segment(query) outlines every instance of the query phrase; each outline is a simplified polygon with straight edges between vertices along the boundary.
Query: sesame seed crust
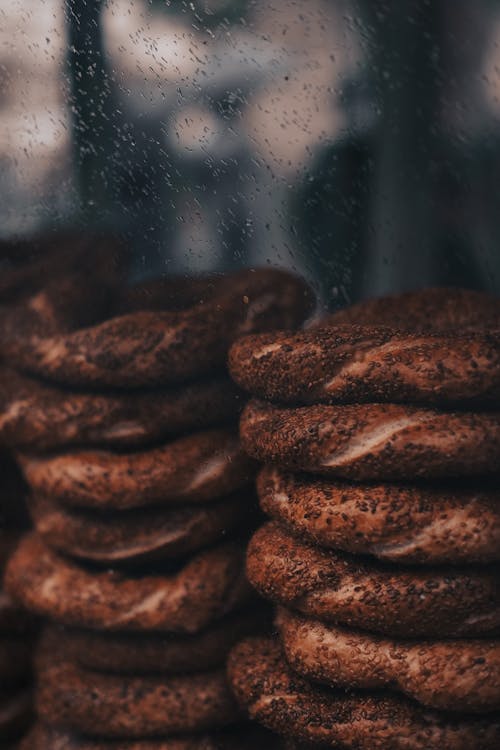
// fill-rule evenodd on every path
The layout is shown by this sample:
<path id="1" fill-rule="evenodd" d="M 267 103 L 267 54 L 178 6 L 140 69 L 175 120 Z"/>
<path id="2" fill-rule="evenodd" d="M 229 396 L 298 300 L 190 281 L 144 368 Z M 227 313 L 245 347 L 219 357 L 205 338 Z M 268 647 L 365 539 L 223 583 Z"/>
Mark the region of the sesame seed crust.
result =
<path id="1" fill-rule="evenodd" d="M 236 543 L 226 543 L 199 553 L 180 566 L 177 570 L 147 575 L 133 575 L 112 570 L 93 570 L 74 563 L 50 550 L 35 533 L 24 537 L 6 568 L 5 583 L 8 592 L 29 610 L 61 624 L 99 630 L 129 632 L 143 631 L 160 632 L 195 633 L 242 605 L 249 599 L 250 591 L 243 572 L 242 551 Z"/>
<path id="2" fill-rule="evenodd" d="M 265 513 L 305 540 L 328 549 L 336 549 L 355 554 L 372 555 L 382 560 L 414 565 L 489 563 L 500 560 L 500 494 L 498 489 L 474 489 L 460 487 L 400 484 L 361 484 L 291 473 L 268 465 L 260 471 L 257 482 L 260 505 Z"/>
<path id="3" fill-rule="evenodd" d="M 279 607 L 276 620 L 285 656 L 291 667 L 310 681 L 319 682 L 335 688 L 360 689 L 394 689 L 431 708 L 455 712 L 483 714 L 497 712 L 500 704 L 500 640 L 469 639 L 465 640 L 402 640 L 382 638 L 365 632 L 352 630 L 304 617 Z"/>
<path id="4" fill-rule="evenodd" d="M 497 715 L 484 717 L 455 716 L 425 708 L 399 695 L 369 691 L 361 693 L 330 689 L 313 685 L 291 670 L 284 659 L 279 644 L 270 639 L 254 638 L 242 642 L 231 651 L 228 667 L 229 679 L 238 701 L 251 717 L 270 729 L 298 741 L 347 750 L 468 750 L 496 750 L 500 740 L 500 722 Z"/>
<path id="5" fill-rule="evenodd" d="M 294 333 L 265 333 L 242 338 L 231 347 L 229 358 L 231 375 L 241 387 L 258 397 L 287 404 L 304 405 L 323 403 L 388 402 L 430 404 L 481 403 L 498 403 L 500 399 L 500 329 L 493 333 L 453 331 L 446 334 L 401 332 L 389 327 L 376 327 L 344 324 Z"/>
<path id="6" fill-rule="evenodd" d="M 340 552 L 328 551 L 306 544 L 272 522 L 265 525 L 254 534 L 247 551 L 247 575 L 250 582 L 264 598 L 323 621 L 400 638 L 421 637 L 473 637 L 483 634 L 500 632 L 500 585 L 495 568 L 406 568 L 350 556 Z"/>
<path id="7" fill-rule="evenodd" d="M 496 473 L 500 464 L 500 416 L 498 412 L 447 412 L 395 404 L 359 404 L 336 406 L 314 406 L 295 408 L 282 408 L 254 400 L 245 407 L 240 422 L 240 433 L 243 447 L 254 459 L 288 469 L 357 480 L 404 480 L 420 478 L 455 477 Z"/>

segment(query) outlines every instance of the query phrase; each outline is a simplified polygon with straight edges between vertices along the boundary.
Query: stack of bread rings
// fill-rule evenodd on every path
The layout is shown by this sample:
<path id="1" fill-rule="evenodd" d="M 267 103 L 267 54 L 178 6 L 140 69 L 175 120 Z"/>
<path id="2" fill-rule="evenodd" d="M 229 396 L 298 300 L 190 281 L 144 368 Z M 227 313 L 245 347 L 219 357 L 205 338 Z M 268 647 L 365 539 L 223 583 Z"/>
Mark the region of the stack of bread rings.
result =
<path id="1" fill-rule="evenodd" d="M 247 577 L 262 596 L 276 604 L 276 638 L 248 638 L 233 648 L 229 658 L 230 681 L 240 703 L 254 719 L 287 738 L 286 748 L 319 746 L 357 750 L 494 750 L 500 743 L 500 300 L 479 293 L 441 288 L 356 305 L 303 332 L 250 335 L 232 345 L 229 368 L 236 382 L 257 397 L 246 406 L 240 422 L 241 441 L 248 454 L 264 464 L 257 481 L 261 507 L 271 520 L 254 534 L 247 553 Z"/>
<path id="2" fill-rule="evenodd" d="M 236 429 L 242 396 L 226 375 L 228 346 L 242 333 L 297 326 L 307 316 L 312 300 L 304 283 L 283 272 L 267 270 L 241 273 L 228 278 L 152 283 L 116 295 L 109 305 L 108 317 L 89 323 L 91 297 L 81 313 L 70 305 L 83 302 L 77 289 L 62 307 L 52 289 L 5 314 L 2 327 L 6 367 L 0 379 L 0 440 L 14 451 L 30 491 L 29 504 L 34 530 L 23 538 L 8 562 L 5 579 L 10 595 L 46 623 L 36 654 L 36 727 L 22 745 L 24 750 L 76 748 L 88 750 L 182 750 L 254 747 L 260 740 L 239 727 L 242 717 L 227 684 L 224 665 L 227 651 L 238 638 L 260 629 L 262 617 L 244 575 L 242 534 L 251 519 L 254 464 L 241 450 Z M 34 311 L 44 319 L 30 327 Z"/>
<path id="3" fill-rule="evenodd" d="M 34 636 L 34 621 L 11 598 L 3 588 L 2 580 L 5 563 L 26 526 L 26 517 L 23 505 L 23 488 L 17 469 L 7 455 L 0 453 L 0 480 L 2 488 L 0 498 L 0 748 L 11 748 L 13 742 L 28 729 L 32 716 L 32 655 Z"/>

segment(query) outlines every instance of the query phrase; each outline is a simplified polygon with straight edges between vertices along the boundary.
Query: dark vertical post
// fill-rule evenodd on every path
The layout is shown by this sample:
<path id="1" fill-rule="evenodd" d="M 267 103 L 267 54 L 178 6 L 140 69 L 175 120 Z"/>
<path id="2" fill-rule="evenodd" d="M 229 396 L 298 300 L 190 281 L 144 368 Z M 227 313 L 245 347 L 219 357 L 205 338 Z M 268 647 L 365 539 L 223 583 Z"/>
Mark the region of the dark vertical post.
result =
<path id="1" fill-rule="evenodd" d="M 100 22 L 102 0 L 66 0 L 66 14 L 68 33 L 68 64 L 70 87 L 70 104 L 72 119 L 72 139 L 74 154 L 74 162 L 80 194 L 82 211 L 86 218 L 102 222 L 111 208 L 113 197 L 113 138 L 115 123 L 116 109 L 113 105 L 111 87 L 106 65 Z"/>
<path id="2" fill-rule="evenodd" d="M 378 2 L 363 0 L 362 5 L 367 20 L 372 49 L 372 67 L 376 98 L 381 114 L 375 173 L 374 198 L 370 220 L 372 231 L 368 245 L 368 255 L 363 283 L 365 294 L 380 294 L 399 289 L 412 288 L 431 283 L 435 277 L 440 238 L 436 213 L 436 164 L 439 157 L 440 129 L 442 15 L 440 0 L 385 0 Z"/>

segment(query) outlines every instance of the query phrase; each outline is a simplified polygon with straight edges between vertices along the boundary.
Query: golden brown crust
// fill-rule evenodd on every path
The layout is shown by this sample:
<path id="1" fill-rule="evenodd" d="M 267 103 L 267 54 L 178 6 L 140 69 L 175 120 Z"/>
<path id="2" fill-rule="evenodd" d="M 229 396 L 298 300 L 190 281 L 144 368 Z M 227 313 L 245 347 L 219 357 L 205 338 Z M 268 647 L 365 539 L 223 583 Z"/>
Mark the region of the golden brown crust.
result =
<path id="1" fill-rule="evenodd" d="M 20 375 L 5 368 L 0 374 L 0 442 L 12 448 L 45 451 L 59 446 L 84 445 L 117 445 L 134 446 L 226 423 L 237 418 L 242 402 L 239 390 L 226 378 L 188 385 L 182 387 L 134 393 L 133 398 L 121 392 L 104 394 L 64 390 Z"/>
<path id="2" fill-rule="evenodd" d="M 36 709 L 41 722 L 93 736 L 127 739 L 155 737 L 185 732 L 196 732 L 226 726 L 238 720 L 239 714 L 228 686 L 224 670 L 220 669 L 197 674 L 170 676 L 141 676 L 109 675 L 88 671 L 60 658 L 55 659 L 53 653 L 40 653 L 37 666 L 38 686 L 36 697 Z"/>
<path id="3" fill-rule="evenodd" d="M 41 724 L 37 724 L 31 733 L 21 744 L 19 750 L 77 750 L 255 750 L 260 747 L 266 750 L 277 749 L 274 738 L 263 729 L 249 725 L 225 730 L 216 731 L 201 735 L 186 735 L 160 739 L 123 740 L 101 739 L 89 739 L 58 729 L 46 727 Z"/>
<path id="4" fill-rule="evenodd" d="M 294 333 L 268 333 L 243 337 L 232 346 L 229 357 L 230 370 L 233 377 L 244 389 L 261 398 L 291 404 L 386 402 L 433 404 L 465 402 L 498 402 L 500 397 L 500 334 L 452 332 L 445 335 L 432 333 L 421 334 L 403 333 L 391 328 L 350 325 L 338 325 Z"/>
<path id="5" fill-rule="evenodd" d="M 224 661 L 230 648 L 243 637 L 264 631 L 265 627 L 270 624 L 267 609 L 263 607 L 252 607 L 229 615 L 200 632 L 193 635 L 184 635 L 161 633 L 113 633 L 64 627 L 52 625 L 47 627 L 42 637 L 42 649 L 65 654 L 69 660 L 86 669 L 111 674 L 165 674 L 198 672 L 219 667 Z"/>
<path id="6" fill-rule="evenodd" d="M 454 477 L 495 473 L 500 465 L 500 414 L 496 412 L 447 412 L 395 404 L 383 404 L 281 408 L 258 401 L 251 401 L 244 409 L 240 423 L 240 432 L 243 448 L 255 459 L 289 469 L 358 480 L 403 480 L 419 478 Z"/>
<path id="7" fill-rule="evenodd" d="M 500 740 L 500 722 L 497 714 L 490 717 L 454 717 L 449 714 L 430 710 L 399 696 L 373 692 L 349 693 L 313 686 L 289 669 L 278 645 L 270 639 L 255 639 L 244 641 L 233 649 L 229 659 L 228 671 L 230 682 L 238 700 L 253 719 L 276 732 L 304 742 L 323 743 L 328 747 L 349 750 L 462 750 L 495 750 Z"/>
<path id="8" fill-rule="evenodd" d="M 229 533 L 249 522 L 255 513 L 255 500 L 247 490 L 205 505 L 164 507 L 155 507 L 105 513 L 68 508 L 46 498 L 32 496 L 28 501 L 34 526 L 49 547 L 71 557 L 101 564 L 117 565 L 178 558 L 225 539 Z"/>
<path id="9" fill-rule="evenodd" d="M 0 297 L 4 300 L 12 301 L 16 297 L 31 294 L 55 277 L 65 277 L 76 272 L 86 276 L 91 274 L 94 278 L 122 280 L 127 254 L 127 248 L 117 236 L 79 231 L 59 230 L 55 232 L 39 234 L 29 238 L 18 238 L 0 241 L 0 256 L 4 266 L 0 282 Z"/>
<path id="10" fill-rule="evenodd" d="M 224 365 L 229 345 L 240 335 L 254 331 L 294 327 L 302 321 L 311 308 L 311 297 L 308 289 L 302 281 L 283 271 L 269 270 L 249 271 L 207 282 L 206 294 L 185 310 L 156 311 L 144 310 L 121 315 L 94 326 L 73 331 L 45 336 L 39 331 L 36 335 L 6 336 L 5 348 L 8 360 L 13 366 L 58 382 L 84 386 L 93 385 L 119 387 L 153 386 L 179 382 L 216 370 Z"/>
<path id="11" fill-rule="evenodd" d="M 355 631 L 309 619 L 280 608 L 276 620 L 285 656 L 290 666 L 305 678 L 337 688 L 356 689 L 396 689 L 428 707 L 452 712 L 479 713 L 497 712 L 500 705 L 500 640 L 484 640 L 474 639 L 462 640 L 416 641 L 386 639 L 359 631 Z"/>
<path id="12" fill-rule="evenodd" d="M 128 576 L 114 571 L 93 571 L 66 560 L 47 548 L 36 534 L 25 537 L 10 560 L 6 571 L 5 580 L 8 591 L 30 611 L 62 624 L 84 628 L 126 632 L 143 631 L 196 633 L 243 604 L 249 597 L 249 588 L 244 576 L 241 549 L 235 544 L 227 543 L 197 554 L 176 571 L 149 575 Z"/>
<path id="13" fill-rule="evenodd" d="M 500 631 L 500 584 L 495 569 L 443 568 L 410 569 L 385 565 L 375 561 L 370 562 L 338 552 L 327 551 L 305 544 L 284 531 L 275 523 L 269 523 L 257 531 L 250 542 L 247 553 L 247 574 L 251 584 L 266 598 L 318 619 L 358 629 L 382 633 L 395 637 L 469 637 Z"/>
<path id="14" fill-rule="evenodd" d="M 488 563 L 500 560 L 500 491 L 408 485 L 350 483 L 294 474 L 269 466 L 262 469 L 257 480 L 260 503 L 264 512 L 306 540 L 327 548 L 337 549 L 356 554 L 373 555 L 379 559 L 406 564 L 437 564 Z"/>
<path id="15" fill-rule="evenodd" d="M 107 450 L 83 450 L 47 457 L 39 457 L 24 455 L 19 457 L 27 481 L 34 493 L 51 498 L 69 506 L 107 510 L 122 510 L 157 504 L 203 503 L 233 492 L 249 484 L 253 477 L 254 465 L 243 452 L 236 436 L 230 431 L 221 429 L 205 431 L 176 439 L 162 446 L 131 453 L 123 453 Z"/>
<path id="16" fill-rule="evenodd" d="M 329 316 L 327 322 L 333 324 L 387 325 L 402 330 L 425 331 L 446 331 L 469 328 L 491 329 L 500 327 L 500 300 L 490 294 L 473 290 L 449 287 L 436 287 L 370 299 L 343 309 Z"/>

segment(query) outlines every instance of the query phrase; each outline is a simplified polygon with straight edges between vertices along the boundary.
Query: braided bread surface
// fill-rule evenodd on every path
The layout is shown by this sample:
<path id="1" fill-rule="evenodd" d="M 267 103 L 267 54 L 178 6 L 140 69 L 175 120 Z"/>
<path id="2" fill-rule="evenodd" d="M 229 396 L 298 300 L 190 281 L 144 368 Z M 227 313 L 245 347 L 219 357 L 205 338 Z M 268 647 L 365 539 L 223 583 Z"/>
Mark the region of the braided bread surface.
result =
<path id="1" fill-rule="evenodd" d="M 161 389 L 135 392 L 133 398 L 123 392 L 103 393 L 72 391 L 56 387 L 25 377 L 5 368 L 0 371 L 0 441 L 13 448 L 42 452 L 59 447 L 90 445 L 135 446 L 226 423 L 236 418 L 241 408 L 241 394 L 228 378 L 221 377 L 207 382 L 186 385 L 181 388 Z"/>
<path id="2" fill-rule="evenodd" d="M 450 331 L 467 328 L 491 329 L 500 327 L 500 299 L 487 293 L 468 289 L 449 287 L 434 287 L 366 300 L 338 311 L 327 318 L 329 323 L 335 324 L 387 325 L 401 330 L 422 331 Z"/>
<path id="3" fill-rule="evenodd" d="M 121 510 L 159 504 L 203 503 L 233 492 L 249 484 L 254 475 L 254 465 L 242 450 L 237 436 L 230 431 L 221 429 L 204 431 L 176 439 L 164 445 L 132 453 L 103 450 L 85 450 L 46 456 L 18 455 L 27 483 L 35 494 L 53 499 L 67 506 L 106 510 Z"/>
<path id="4" fill-rule="evenodd" d="M 425 708 L 405 698 L 390 693 L 334 691 L 311 684 L 289 668 L 277 643 L 269 639 L 252 638 L 244 641 L 234 648 L 230 655 L 228 669 L 230 682 L 238 700 L 252 718 L 275 732 L 297 740 L 345 750 L 443 750 L 496 750 L 500 741 L 500 721 L 497 714 L 490 717 L 459 717 Z"/>
<path id="5" fill-rule="evenodd" d="M 126 632 L 143 631 L 194 633 L 201 630 L 248 600 L 250 593 L 244 575 L 241 549 L 236 544 L 227 543 L 197 554 L 176 570 L 147 575 L 127 575 L 112 571 L 95 571 L 76 564 L 58 555 L 43 544 L 37 535 L 32 534 L 25 537 L 10 560 L 5 575 L 7 590 L 29 610 L 61 624 L 84 628 Z"/>
<path id="6" fill-rule="evenodd" d="M 417 478 L 455 477 L 496 473 L 500 464 L 500 414 L 496 412 L 447 412 L 395 404 L 359 404 L 339 406 L 314 406 L 291 409 L 277 407 L 260 401 L 251 401 L 244 409 L 240 422 L 240 433 L 243 447 L 249 455 L 263 462 L 294 470 L 360 480 L 403 480 Z"/>
<path id="7" fill-rule="evenodd" d="M 263 399 L 293 404 L 388 402 L 435 404 L 465 402 L 483 402 L 498 403 L 500 396 L 500 328 L 496 333 L 452 332 L 445 335 L 434 333 L 418 334 L 399 332 L 391 328 L 350 325 L 339 325 L 295 333 L 270 333 L 248 336 L 237 341 L 230 350 L 229 362 L 233 379 L 246 390 Z"/>
<path id="8" fill-rule="evenodd" d="M 310 309 L 312 302 L 309 290 L 303 282 L 287 273 L 269 269 L 207 280 L 204 294 L 184 309 L 158 310 L 143 309 L 119 315 L 89 327 L 64 332 L 55 330 L 46 334 L 40 329 L 31 334 L 26 324 L 23 336 L 19 336 L 14 323 L 6 327 L 4 347 L 6 360 L 14 367 L 54 381 L 76 386 L 125 387 L 156 386 L 177 383 L 224 367 L 229 345 L 240 335 L 254 331 L 293 327 L 302 321 Z M 200 282 L 194 282 L 196 291 L 200 293 Z"/>
<path id="9" fill-rule="evenodd" d="M 372 555 L 382 560 L 407 564 L 441 564 L 488 563 L 500 560 L 500 493 L 498 489 L 485 489 L 479 490 L 463 487 L 393 484 L 361 484 L 323 479 L 302 474 L 298 475 L 269 466 L 262 469 L 257 480 L 260 504 L 264 512 L 306 540 L 327 548 L 337 549 L 356 554 Z"/>
<path id="10" fill-rule="evenodd" d="M 237 493 L 207 504 L 194 506 L 177 506 L 164 508 L 160 506 L 108 513 L 101 513 L 66 507 L 46 498 L 31 496 L 29 500 L 30 511 L 36 530 L 48 546 L 71 557 L 99 564 L 118 565 L 179 558 L 224 539 L 228 533 L 250 521 L 254 504 L 248 493 Z"/>
<path id="11" fill-rule="evenodd" d="M 426 706 L 451 712 L 478 713 L 498 712 L 500 704 L 500 640 L 470 639 L 466 640 L 410 641 L 387 639 L 306 618 L 281 608 L 276 619 L 286 659 L 293 669 L 308 679 L 335 687 L 350 689 L 396 689 Z"/>
<path id="12" fill-rule="evenodd" d="M 500 583 L 495 569 L 447 567 L 443 568 L 411 568 L 397 567 L 349 556 L 343 553 L 323 550 L 300 541 L 274 523 L 268 523 L 256 532 L 250 542 L 247 553 L 247 573 L 250 583 L 266 598 L 320 620 L 397 637 L 470 637 L 500 631 Z"/>
<path id="13" fill-rule="evenodd" d="M 37 714 L 44 723 L 69 729 L 79 733 L 112 738 L 137 739 L 187 732 L 193 732 L 226 726 L 238 719 L 238 711 L 228 686 L 224 668 L 196 674 L 171 676 L 167 679 L 161 676 L 133 676 L 100 674 L 83 669 L 63 659 L 55 660 L 53 653 L 38 655 L 38 687 L 36 697 Z"/>
<path id="14" fill-rule="evenodd" d="M 266 609 L 253 606 L 230 614 L 195 634 L 180 634 L 137 632 L 129 633 L 100 631 L 51 625 L 47 626 L 42 636 L 42 647 L 46 652 L 63 653 L 68 660 L 86 669 L 109 674 L 133 674 L 138 675 L 159 674 L 163 675 L 198 672 L 216 668 L 223 664 L 228 652 L 233 645 L 246 636 L 261 632 L 269 625 L 269 617 Z"/>

